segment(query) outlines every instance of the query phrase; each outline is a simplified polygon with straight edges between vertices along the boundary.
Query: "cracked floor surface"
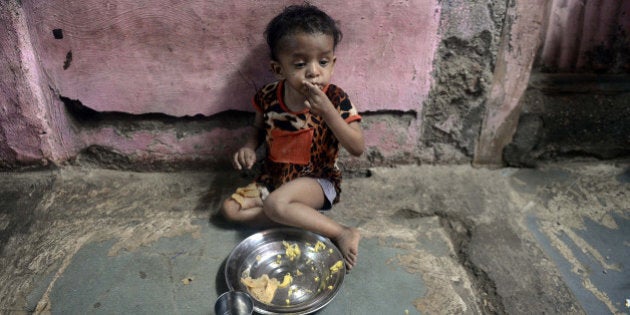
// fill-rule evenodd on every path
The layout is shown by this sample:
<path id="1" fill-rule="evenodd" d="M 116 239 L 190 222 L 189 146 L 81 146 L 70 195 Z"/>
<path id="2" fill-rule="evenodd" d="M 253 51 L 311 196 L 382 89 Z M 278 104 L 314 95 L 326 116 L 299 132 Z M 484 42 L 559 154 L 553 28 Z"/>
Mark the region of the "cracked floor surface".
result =
<path id="1" fill-rule="evenodd" d="M 329 215 L 346 224 L 358 227 L 362 234 L 359 263 L 347 277 L 338 296 L 317 314 L 530 314 L 553 313 L 593 314 L 628 314 L 626 299 L 630 298 L 630 274 L 625 269 L 630 263 L 630 167 L 624 162 L 603 163 L 582 162 L 549 164 L 535 169 L 475 169 L 468 166 L 405 166 L 371 169 L 343 182 L 342 200 Z M 233 172 L 195 172 L 141 173 L 74 167 L 59 170 L 2 174 L 0 181 L 0 313 L 54 313 L 212 314 L 215 297 L 227 290 L 223 276 L 223 265 L 232 248 L 255 230 L 227 224 L 214 215 L 221 200 L 250 179 Z"/>

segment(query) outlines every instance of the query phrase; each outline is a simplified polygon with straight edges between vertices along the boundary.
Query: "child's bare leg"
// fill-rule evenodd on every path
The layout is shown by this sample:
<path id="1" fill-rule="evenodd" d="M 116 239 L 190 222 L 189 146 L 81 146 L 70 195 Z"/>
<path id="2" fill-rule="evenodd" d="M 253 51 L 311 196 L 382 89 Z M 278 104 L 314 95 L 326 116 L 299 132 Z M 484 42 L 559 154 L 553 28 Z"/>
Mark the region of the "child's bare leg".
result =
<path id="1" fill-rule="evenodd" d="M 316 210 L 322 207 L 324 203 L 325 197 L 320 185 L 315 179 L 309 178 L 298 178 L 283 185 L 270 194 L 264 202 L 263 210 L 269 219 L 285 225 L 302 228 L 325 236 L 333 240 L 339 247 L 347 264 L 348 270 L 352 269 L 357 262 L 358 250 L 360 235 L 357 229 L 342 225 Z"/>
<path id="2" fill-rule="evenodd" d="M 229 221 L 241 223 L 253 227 L 268 227 L 278 225 L 268 218 L 263 211 L 263 201 L 259 198 L 250 198 L 244 197 L 243 206 L 231 198 L 225 200 L 220 211 L 223 217 Z"/>

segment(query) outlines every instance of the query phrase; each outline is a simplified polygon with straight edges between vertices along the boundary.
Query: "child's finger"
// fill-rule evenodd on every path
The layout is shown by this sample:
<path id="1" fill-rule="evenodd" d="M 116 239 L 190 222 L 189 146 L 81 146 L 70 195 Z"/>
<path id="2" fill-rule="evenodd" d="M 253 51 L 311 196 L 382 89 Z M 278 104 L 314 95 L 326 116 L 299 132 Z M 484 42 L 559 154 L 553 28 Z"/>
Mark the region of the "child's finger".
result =
<path id="1" fill-rule="evenodd" d="M 234 168 L 238 170 L 241 170 L 242 168 L 239 161 L 239 152 L 236 152 L 234 155 L 232 160 Z"/>
<path id="2" fill-rule="evenodd" d="M 256 160 L 256 158 L 255 154 L 250 154 L 246 156 L 247 164 L 246 162 L 247 169 L 251 169 L 254 164 Z"/>
<path id="3" fill-rule="evenodd" d="M 304 80 L 306 81 L 303 81 L 303 83 L 310 91 L 314 85 L 308 81 Z"/>
<path id="4" fill-rule="evenodd" d="M 321 91 L 318 86 L 315 85 L 308 81 L 304 81 L 304 84 L 307 88 L 310 95 L 315 95 L 320 93 L 317 92 L 321 92 Z"/>
<path id="5" fill-rule="evenodd" d="M 241 152 L 239 163 L 240 161 L 240 163 L 241 168 L 238 169 L 249 168 L 248 165 L 249 163 L 248 152 Z"/>

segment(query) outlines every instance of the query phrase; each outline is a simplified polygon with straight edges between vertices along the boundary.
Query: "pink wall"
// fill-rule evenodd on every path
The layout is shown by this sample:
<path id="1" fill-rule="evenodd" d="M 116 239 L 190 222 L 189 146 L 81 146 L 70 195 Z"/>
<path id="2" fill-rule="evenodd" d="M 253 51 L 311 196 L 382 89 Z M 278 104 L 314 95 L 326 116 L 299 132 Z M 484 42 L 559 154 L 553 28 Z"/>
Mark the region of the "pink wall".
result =
<path id="1" fill-rule="evenodd" d="M 228 110 L 252 111 L 250 99 L 256 89 L 273 79 L 268 70 L 268 52 L 262 33 L 267 22 L 285 6 L 299 1 L 240 1 L 110 0 L 62 1 L 10 0 L 0 7 L 0 26 L 5 31 L 0 38 L 0 65 L 3 75 L 0 108 L 4 113 L 0 118 L 0 165 L 63 163 L 87 148 L 96 146 L 138 162 L 165 161 L 220 160 L 241 144 L 241 135 L 247 130 L 198 130 L 177 138 L 171 130 L 137 130 L 123 133 L 108 127 L 96 128 L 74 124 L 60 98 L 78 100 L 85 106 L 100 112 L 119 112 L 131 114 L 160 113 L 176 117 L 200 115 L 210 116 Z M 421 113 L 432 82 L 432 64 L 439 40 L 440 7 L 438 0 L 366 1 L 339 2 L 329 1 L 312 1 L 338 20 L 345 35 L 337 51 L 338 61 L 333 82 L 345 88 L 362 113 L 382 110 Z M 421 131 L 419 120 L 410 126 L 396 125 L 389 129 L 377 124 L 365 123 L 368 146 L 385 157 L 412 152 Z M 52 32 L 60 28 L 63 38 L 56 38 Z"/>
<path id="2" fill-rule="evenodd" d="M 70 1 L 59 0 L 39 1 L 24 0 L 23 4 L 34 45 L 44 70 L 57 94 L 76 100 L 97 111 L 112 111 L 136 114 L 157 112 L 175 116 L 210 115 L 230 109 L 252 111 L 249 101 L 256 88 L 273 79 L 268 70 L 268 54 L 262 33 L 267 22 L 286 5 L 302 1 L 269 1 L 261 6 L 261 2 L 251 0 L 229 1 L 175 1 L 171 0 L 103 1 L 98 0 Z M 313 2 L 341 22 L 345 37 L 338 49 L 338 63 L 333 81 L 346 89 L 362 111 L 391 110 L 420 110 L 430 88 L 433 56 L 438 42 L 439 7 L 437 0 L 388 1 L 368 1 L 317 1 Z M 54 39 L 52 29 L 62 29 L 63 39 Z"/>
<path id="3" fill-rule="evenodd" d="M 34 49 L 25 14 L 17 4 L 7 1 L 0 6 L 0 167 L 23 165 L 46 165 L 50 161 L 63 161 L 69 159 L 76 153 L 80 146 L 73 132 L 60 100 L 52 94 L 46 73 L 41 69 L 39 57 Z"/>
<path id="4" fill-rule="evenodd" d="M 175 117 L 204 115 L 211 122 L 222 121 L 225 116 L 215 115 L 230 110 L 252 111 L 249 100 L 257 88 L 273 79 L 268 70 L 267 52 L 262 33 L 267 21 L 285 6 L 299 1 L 138 0 L 78 1 L 50 0 L 6 0 L 0 2 L 0 167 L 52 163 L 59 164 L 72 159 L 87 148 L 97 146 L 135 162 L 170 161 L 219 161 L 240 145 L 246 127 L 197 127 L 178 134 L 168 124 L 149 130 L 109 126 L 125 124 L 121 122 L 93 126 L 90 122 L 76 123 L 60 99 L 67 98 L 102 113 L 113 112 L 126 113 L 125 118 L 145 122 L 147 116 L 134 116 L 153 112 Z M 345 36 L 337 50 L 338 62 L 333 81 L 345 89 L 364 116 L 367 151 L 362 162 L 465 161 L 469 156 L 449 160 L 448 156 L 463 156 L 470 143 L 475 143 L 475 163 L 501 164 L 503 146 L 511 140 L 520 111 L 519 98 L 527 84 L 531 65 L 538 50 L 538 40 L 546 37 L 539 63 L 559 71 L 600 70 L 595 51 L 613 52 L 625 60 L 615 35 L 630 33 L 630 23 L 627 18 L 630 2 L 609 0 L 546 0 L 517 1 L 507 8 L 505 1 L 376 0 L 346 1 L 319 0 L 313 2 L 339 20 Z M 458 107 L 457 93 L 460 76 L 465 80 L 479 83 L 479 102 L 470 106 L 485 104 L 486 111 L 482 116 Z M 465 67 L 485 66 L 469 56 L 471 47 L 475 53 L 495 60 L 493 69 L 481 68 L 469 73 Z M 487 92 L 481 83 L 485 73 L 494 72 Z M 422 133 L 433 126 L 448 135 Z M 63 31 L 63 39 L 52 36 L 55 28 Z M 424 117 L 424 103 L 429 104 L 430 116 Z M 626 63 L 610 71 L 623 71 L 628 68 Z M 547 24 L 542 16 L 547 8 L 550 13 Z M 462 50 L 450 51 L 449 42 Z M 446 68 L 434 69 L 434 60 L 439 64 Z M 433 83 L 433 74 L 443 81 Z M 458 116 L 451 116 L 449 109 L 454 109 Z M 482 124 L 479 139 L 476 128 Z M 440 42 L 446 50 L 438 52 Z"/>

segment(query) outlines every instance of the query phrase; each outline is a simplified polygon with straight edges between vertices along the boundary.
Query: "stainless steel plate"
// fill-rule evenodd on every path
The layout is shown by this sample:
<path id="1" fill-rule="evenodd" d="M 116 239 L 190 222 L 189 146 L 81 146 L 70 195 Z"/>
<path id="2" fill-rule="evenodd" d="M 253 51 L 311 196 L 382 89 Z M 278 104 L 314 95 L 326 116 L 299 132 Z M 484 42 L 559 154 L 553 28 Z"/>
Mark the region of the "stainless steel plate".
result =
<path id="1" fill-rule="evenodd" d="M 331 271 L 331 267 L 344 259 L 336 246 L 327 238 L 310 232 L 292 228 L 279 228 L 264 231 L 254 234 L 244 240 L 234 248 L 228 258 L 225 269 L 225 277 L 229 289 L 248 292 L 247 287 L 241 282 L 241 278 L 249 277 L 258 278 L 265 274 L 282 282 L 285 275 L 289 273 L 293 279 L 291 285 L 285 288 L 278 288 L 271 303 L 266 304 L 254 298 L 254 311 L 263 314 L 306 314 L 314 312 L 326 306 L 339 292 L 346 273 L 345 263 L 339 271 Z M 301 254 L 292 260 L 287 255 L 287 249 L 284 242 L 299 246 Z M 321 248 L 322 243 L 326 248 Z"/>

